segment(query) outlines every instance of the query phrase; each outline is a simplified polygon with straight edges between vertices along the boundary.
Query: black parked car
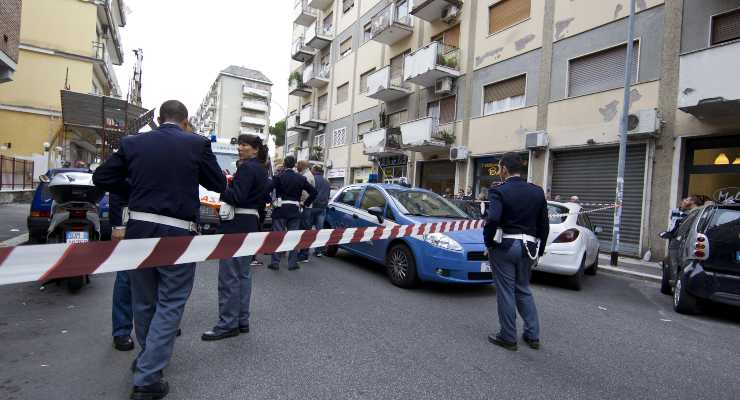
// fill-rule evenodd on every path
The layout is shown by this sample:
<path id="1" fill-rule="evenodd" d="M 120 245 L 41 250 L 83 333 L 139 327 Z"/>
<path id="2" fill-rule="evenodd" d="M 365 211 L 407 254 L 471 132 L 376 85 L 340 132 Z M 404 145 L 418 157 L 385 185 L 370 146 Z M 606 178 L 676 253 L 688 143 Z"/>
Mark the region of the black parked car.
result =
<path id="1" fill-rule="evenodd" d="M 664 261 L 661 288 L 663 294 L 673 294 L 675 311 L 686 314 L 698 314 L 705 303 L 714 302 L 740 306 L 740 203 L 731 205 L 709 205 L 692 210 L 673 232 L 665 232 L 660 236 L 670 241 L 668 255 Z"/>

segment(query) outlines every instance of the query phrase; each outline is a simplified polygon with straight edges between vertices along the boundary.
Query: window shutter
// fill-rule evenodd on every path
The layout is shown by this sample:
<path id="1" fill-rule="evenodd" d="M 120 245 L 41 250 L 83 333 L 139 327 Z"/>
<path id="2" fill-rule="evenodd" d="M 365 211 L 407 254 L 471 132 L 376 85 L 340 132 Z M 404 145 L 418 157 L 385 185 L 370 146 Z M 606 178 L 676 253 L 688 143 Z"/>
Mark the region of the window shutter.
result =
<path id="1" fill-rule="evenodd" d="M 345 54 L 352 49 L 352 38 L 350 37 L 340 44 L 340 56 Z"/>
<path id="2" fill-rule="evenodd" d="M 501 1 L 493 5 L 489 8 L 489 33 L 494 33 L 500 31 L 526 19 L 529 18 L 531 9 L 531 0 L 501 0 Z"/>
<path id="3" fill-rule="evenodd" d="M 523 96 L 525 93 L 525 85 L 526 81 L 524 75 L 518 77 L 495 83 L 486 86 L 484 90 L 484 102 L 488 103 L 518 96 Z"/>
<path id="4" fill-rule="evenodd" d="M 569 70 L 568 96 L 570 97 L 623 87 L 625 70 L 625 62 L 627 46 L 625 44 L 604 51 L 579 58 L 570 61 Z M 632 83 L 636 82 L 638 74 L 637 65 L 639 46 L 635 41 L 632 63 Z"/>
<path id="5" fill-rule="evenodd" d="M 455 120 L 456 96 L 453 96 L 440 100 L 440 109 L 441 107 L 440 115 L 440 119 L 439 123 L 444 124 L 449 123 Z"/>
<path id="6" fill-rule="evenodd" d="M 388 128 L 399 128 L 401 123 L 407 122 L 408 118 L 408 113 L 407 110 L 405 110 L 398 112 L 388 115 Z"/>
<path id="7" fill-rule="evenodd" d="M 713 18 L 712 23 L 712 45 L 713 45 L 737 39 L 740 39 L 740 10 L 736 10 Z"/>

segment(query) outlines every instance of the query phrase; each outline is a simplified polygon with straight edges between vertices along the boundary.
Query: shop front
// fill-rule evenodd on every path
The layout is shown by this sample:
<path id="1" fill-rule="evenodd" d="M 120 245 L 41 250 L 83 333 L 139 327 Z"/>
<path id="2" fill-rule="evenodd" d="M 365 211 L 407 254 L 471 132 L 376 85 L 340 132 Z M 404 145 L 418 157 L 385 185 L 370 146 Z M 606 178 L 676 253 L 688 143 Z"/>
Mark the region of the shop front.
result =
<path id="1" fill-rule="evenodd" d="M 407 165 L 408 159 L 406 155 L 397 155 L 395 156 L 378 158 L 378 165 L 379 181 L 385 183 L 400 183 L 402 178 L 407 178 L 407 181 L 410 181 L 407 176 Z"/>
<path id="2" fill-rule="evenodd" d="M 351 184 L 366 183 L 369 181 L 369 177 L 372 171 L 372 167 L 360 167 L 356 168 L 351 168 Z"/>
<path id="3" fill-rule="evenodd" d="M 421 162 L 418 164 L 420 180 L 419 187 L 430 190 L 438 194 L 443 195 L 447 194 L 452 195 L 455 187 L 455 162 L 448 160 L 442 161 L 431 161 Z"/>
<path id="4" fill-rule="evenodd" d="M 501 183 L 499 167 L 500 156 L 492 156 L 490 157 L 484 157 L 475 159 L 474 192 L 476 199 L 482 192 L 487 196 L 489 187 Z M 525 164 L 528 165 L 528 157 L 527 153 L 520 154 Z M 521 176 L 525 179 L 527 179 L 527 174 L 526 172 Z"/>
<path id="5" fill-rule="evenodd" d="M 684 161 L 683 197 L 690 195 L 697 195 L 716 202 L 740 202 L 740 135 L 733 136 L 691 139 L 687 140 Z"/>
<path id="6" fill-rule="evenodd" d="M 346 168 L 331 168 L 326 172 L 326 177 L 330 184 L 330 186 L 334 191 L 344 186 L 346 172 Z"/>

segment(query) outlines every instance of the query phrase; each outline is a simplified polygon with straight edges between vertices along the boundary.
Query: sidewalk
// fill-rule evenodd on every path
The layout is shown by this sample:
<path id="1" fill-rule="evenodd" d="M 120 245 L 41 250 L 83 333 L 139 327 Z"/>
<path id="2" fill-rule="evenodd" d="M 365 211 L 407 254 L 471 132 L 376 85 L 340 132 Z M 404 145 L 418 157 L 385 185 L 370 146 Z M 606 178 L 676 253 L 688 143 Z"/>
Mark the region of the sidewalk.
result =
<path id="1" fill-rule="evenodd" d="M 636 278 L 660 282 L 662 273 L 660 264 L 655 262 L 647 262 L 637 259 L 625 257 L 619 257 L 618 261 L 618 265 L 614 267 L 610 265 L 610 256 L 605 254 L 600 254 L 599 265 L 599 270 L 612 273 L 634 277 Z"/>

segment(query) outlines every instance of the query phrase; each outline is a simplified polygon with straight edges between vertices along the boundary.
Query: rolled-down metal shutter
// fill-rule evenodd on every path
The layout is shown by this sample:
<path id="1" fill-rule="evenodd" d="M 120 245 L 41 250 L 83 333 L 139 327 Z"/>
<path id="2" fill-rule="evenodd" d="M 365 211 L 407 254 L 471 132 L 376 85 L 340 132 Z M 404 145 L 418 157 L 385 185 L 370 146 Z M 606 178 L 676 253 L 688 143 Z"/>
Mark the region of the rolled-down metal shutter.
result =
<path id="1" fill-rule="evenodd" d="M 578 196 L 582 203 L 614 203 L 615 195 L 618 158 L 618 147 L 591 148 L 584 150 L 572 150 L 553 153 L 553 170 L 551 192 L 553 197 L 559 195 L 564 202 L 572 196 Z M 625 174 L 624 202 L 622 221 L 620 252 L 627 254 L 638 255 L 642 221 L 643 192 L 645 172 L 646 145 L 628 145 Z M 603 227 L 603 232 L 598 235 L 602 251 L 609 251 L 611 245 L 613 222 L 613 208 L 605 211 L 589 214 L 592 224 Z M 598 208 L 598 206 L 586 205 L 587 210 Z"/>
<path id="2" fill-rule="evenodd" d="M 625 65 L 627 45 L 625 44 L 569 61 L 568 83 L 568 96 L 573 97 L 621 87 L 624 87 Z M 638 68 L 639 42 L 635 40 L 632 58 L 632 73 L 631 82 L 636 83 L 638 74 Z"/>

